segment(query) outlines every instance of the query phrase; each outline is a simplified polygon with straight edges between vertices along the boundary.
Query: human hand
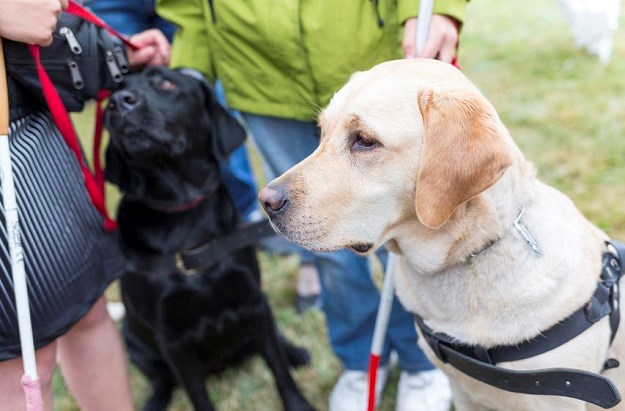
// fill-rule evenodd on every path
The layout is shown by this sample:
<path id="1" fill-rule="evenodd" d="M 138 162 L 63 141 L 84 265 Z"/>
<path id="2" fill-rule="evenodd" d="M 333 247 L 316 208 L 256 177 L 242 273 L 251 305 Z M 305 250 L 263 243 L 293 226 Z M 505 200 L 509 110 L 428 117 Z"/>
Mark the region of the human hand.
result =
<path id="1" fill-rule="evenodd" d="M 170 57 L 170 45 L 168 41 L 159 29 L 150 29 L 139 33 L 130 37 L 130 41 L 140 48 L 134 51 L 128 48 L 127 54 L 130 65 L 135 68 L 143 66 L 165 66 L 169 65 Z"/>
<path id="2" fill-rule="evenodd" d="M 5 38 L 24 43 L 43 46 L 47 46 L 51 44 L 53 39 L 52 34 L 55 30 L 60 13 L 68 7 L 68 0 L 2 0 L 0 3 L 0 36 Z"/>
<path id="3" fill-rule="evenodd" d="M 405 58 L 423 57 L 428 58 L 438 58 L 439 60 L 451 63 L 455 55 L 456 47 L 459 37 L 459 25 L 457 21 L 451 17 L 444 15 L 434 14 L 431 19 L 429 31 L 426 42 L 422 51 L 417 54 L 416 49 L 416 40 L 417 18 L 411 18 L 407 20 L 404 25 L 404 31 L 402 47 Z"/>

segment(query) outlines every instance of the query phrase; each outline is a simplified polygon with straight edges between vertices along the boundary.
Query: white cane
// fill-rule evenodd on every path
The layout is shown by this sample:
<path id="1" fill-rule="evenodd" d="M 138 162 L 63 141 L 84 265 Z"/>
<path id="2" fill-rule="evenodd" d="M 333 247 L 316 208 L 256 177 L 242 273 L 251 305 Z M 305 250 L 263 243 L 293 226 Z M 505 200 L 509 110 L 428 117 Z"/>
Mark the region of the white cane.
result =
<path id="1" fill-rule="evenodd" d="M 430 24 L 432 16 L 433 10 L 433 0 L 420 0 L 419 10 L 416 33 L 415 43 L 417 55 L 422 52 L 426 42 L 429 32 Z"/>
<path id="2" fill-rule="evenodd" d="M 34 344 L 24 263 L 24 256 L 21 244 L 21 236 L 19 226 L 17 206 L 10 155 L 9 140 L 9 113 L 7 80 L 1 38 L 0 41 L 0 181 L 2 188 L 2 196 L 5 215 L 6 232 L 10 256 L 19 332 L 24 374 L 22 382 L 26 398 L 26 410 L 43 410 L 43 405 L 37 372 Z"/>
<path id="3" fill-rule="evenodd" d="M 391 252 L 389 252 L 382 290 L 376 320 L 370 353 L 369 368 L 369 380 L 368 411 L 374 411 L 376 405 L 375 390 L 379 361 L 383 348 L 391 312 L 394 295 L 394 269 L 397 256 Z M 422 51 L 428 36 L 433 9 L 433 0 L 421 0 L 420 2 L 415 41 L 417 55 Z"/>
<path id="4" fill-rule="evenodd" d="M 369 361 L 369 382 L 368 405 L 368 411 L 374 411 L 376 403 L 376 384 L 378 367 L 380 358 L 383 348 L 394 297 L 394 271 L 396 255 L 389 251 L 385 272 L 383 285 L 374 330 Z"/>

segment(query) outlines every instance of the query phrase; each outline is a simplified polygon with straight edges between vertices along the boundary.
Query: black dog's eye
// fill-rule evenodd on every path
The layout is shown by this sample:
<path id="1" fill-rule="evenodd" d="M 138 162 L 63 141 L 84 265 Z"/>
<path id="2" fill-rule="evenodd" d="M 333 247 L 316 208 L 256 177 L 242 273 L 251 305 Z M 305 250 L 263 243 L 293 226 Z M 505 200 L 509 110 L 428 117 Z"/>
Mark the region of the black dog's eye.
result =
<path id="1" fill-rule="evenodd" d="M 352 151 L 363 151 L 372 149 L 381 145 L 376 141 L 364 135 L 360 131 L 354 135 L 351 147 Z"/>
<path id="2" fill-rule="evenodd" d="M 167 79 L 162 79 L 158 82 L 157 86 L 162 90 L 166 90 L 167 91 L 172 90 L 176 88 L 176 85 L 171 81 Z"/>

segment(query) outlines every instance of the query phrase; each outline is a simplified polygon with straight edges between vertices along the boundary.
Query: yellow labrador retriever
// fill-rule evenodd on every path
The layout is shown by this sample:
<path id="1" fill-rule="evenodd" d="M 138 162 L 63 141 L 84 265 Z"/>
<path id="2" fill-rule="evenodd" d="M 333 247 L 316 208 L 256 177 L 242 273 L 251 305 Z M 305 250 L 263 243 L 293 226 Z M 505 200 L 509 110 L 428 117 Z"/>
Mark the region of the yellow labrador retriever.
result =
<path id="1" fill-rule="evenodd" d="M 383 245 L 399 255 L 395 286 L 400 300 L 421 322 L 419 343 L 432 359 L 450 378 L 457 410 L 583 410 L 595 407 L 575 398 L 581 391 L 604 407 L 618 403 L 618 392 L 625 389 L 625 367 L 612 359 L 625 361 L 625 324 L 612 336 L 620 321 L 617 315 L 597 315 L 585 331 L 543 353 L 514 361 L 488 360 L 499 348 L 513 350 L 535 340 L 569 332 L 558 326 L 575 314 L 588 317 L 589 307 L 609 307 L 611 303 L 618 314 L 618 301 L 603 298 L 596 304 L 607 255 L 614 261 L 615 252 L 606 254 L 608 236 L 585 219 L 566 196 L 536 179 L 534 168 L 526 161 L 490 103 L 458 69 L 434 60 L 389 61 L 352 77 L 320 115 L 321 139 L 317 150 L 258 194 L 277 232 L 312 250 L 325 251 L 347 248 L 364 255 Z M 606 394 L 594 388 L 598 379 L 615 397 L 601 404 Z M 476 347 L 488 354 L 486 359 L 465 352 Z M 542 393 L 543 385 L 558 395 L 527 395 Z M 617 287 L 607 288 L 610 296 L 618 295 Z M 457 344 L 464 354 L 445 348 Z M 621 403 L 615 409 L 625 409 Z"/>

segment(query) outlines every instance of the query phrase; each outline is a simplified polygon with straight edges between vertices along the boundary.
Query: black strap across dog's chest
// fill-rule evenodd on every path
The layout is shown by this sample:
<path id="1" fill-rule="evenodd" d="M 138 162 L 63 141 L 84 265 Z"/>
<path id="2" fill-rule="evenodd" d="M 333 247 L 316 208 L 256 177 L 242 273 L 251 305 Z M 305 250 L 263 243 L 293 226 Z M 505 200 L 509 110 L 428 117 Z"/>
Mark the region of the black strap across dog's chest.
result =
<path id="1" fill-rule="evenodd" d="M 268 220 L 263 219 L 242 228 L 224 237 L 222 237 L 193 249 L 183 250 L 177 253 L 177 259 L 176 264 L 179 269 L 189 271 L 200 271 L 213 265 L 234 251 L 239 250 L 245 247 L 255 245 L 260 239 L 276 235 Z"/>
<path id="2" fill-rule="evenodd" d="M 582 400 L 609 409 L 621 401 L 619 392 L 610 380 L 601 375 L 579 370 L 558 368 L 527 371 L 515 371 L 496 366 L 497 363 L 521 360 L 547 352 L 573 339 L 602 318 L 609 315 L 612 343 L 618 329 L 620 318 L 618 281 L 625 270 L 625 244 L 611 240 L 609 244 L 616 252 L 605 252 L 602 258 L 602 270 L 601 277 L 594 294 L 590 301 L 571 315 L 549 329 L 528 341 L 514 345 L 488 348 L 459 343 L 452 337 L 443 333 L 436 333 L 424 323 L 424 319 L 415 314 L 415 321 L 428 344 L 439 359 L 469 376 L 492 386 L 509 391 L 528 394 L 565 396 Z M 617 360 L 609 360 L 607 368 L 619 365 Z"/>
<path id="3" fill-rule="evenodd" d="M 174 254 L 173 259 L 171 255 L 153 256 L 144 258 L 140 257 L 131 258 L 127 263 L 127 272 L 140 275 L 169 275 L 175 270 L 184 275 L 195 275 L 212 266 L 234 252 L 243 248 L 257 244 L 260 239 L 276 235 L 268 220 L 264 219 L 239 229 L 225 236 L 220 237 L 193 249 L 183 250 Z"/>

